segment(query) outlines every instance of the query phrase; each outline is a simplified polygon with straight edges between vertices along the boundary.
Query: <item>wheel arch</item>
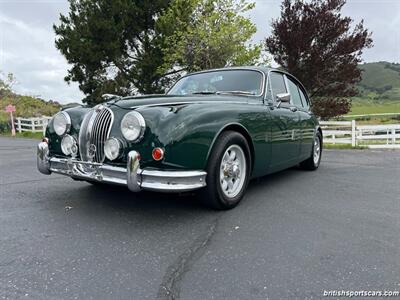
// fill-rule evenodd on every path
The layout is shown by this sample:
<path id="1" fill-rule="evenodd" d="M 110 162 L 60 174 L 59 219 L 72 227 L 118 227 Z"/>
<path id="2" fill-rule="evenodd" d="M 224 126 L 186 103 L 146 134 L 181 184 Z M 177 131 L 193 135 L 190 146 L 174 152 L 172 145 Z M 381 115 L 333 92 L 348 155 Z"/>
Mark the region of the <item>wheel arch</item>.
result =
<path id="1" fill-rule="evenodd" d="M 246 140 L 248 144 L 250 150 L 251 162 L 251 171 L 253 170 L 254 166 L 255 156 L 255 152 L 253 142 L 249 132 L 248 131 L 244 126 L 238 123 L 231 123 L 226 125 L 215 135 L 215 136 L 210 146 L 208 151 L 206 160 L 208 164 L 208 162 L 213 148 L 214 147 L 217 140 L 222 133 L 228 131 L 234 131 L 240 133 Z"/>
<path id="2" fill-rule="evenodd" d="M 321 148 L 323 144 L 323 134 L 322 130 L 320 126 L 319 127 L 318 125 L 317 130 L 320 134 L 321 136 Z"/>

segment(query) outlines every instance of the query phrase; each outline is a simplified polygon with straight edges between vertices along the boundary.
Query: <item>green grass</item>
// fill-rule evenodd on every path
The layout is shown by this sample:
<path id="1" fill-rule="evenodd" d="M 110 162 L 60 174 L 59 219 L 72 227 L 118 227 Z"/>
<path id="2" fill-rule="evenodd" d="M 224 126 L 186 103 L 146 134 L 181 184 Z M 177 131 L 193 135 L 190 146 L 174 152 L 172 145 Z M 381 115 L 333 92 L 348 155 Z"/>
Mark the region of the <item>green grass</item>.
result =
<path id="1" fill-rule="evenodd" d="M 362 97 L 372 99 L 391 100 L 395 100 L 400 99 L 400 64 L 396 64 L 387 62 L 376 62 L 372 63 L 368 63 L 359 65 L 360 69 L 363 70 L 362 75 L 362 81 L 358 84 L 358 88 L 362 96 Z"/>
<path id="2" fill-rule="evenodd" d="M 396 101 L 397 100 L 380 100 L 382 101 L 375 100 L 371 100 L 356 97 L 352 99 L 352 106 L 351 111 L 347 115 L 369 114 L 384 113 L 400 113 L 400 99 Z"/>
<path id="3" fill-rule="evenodd" d="M 360 146 L 352 147 L 351 144 L 332 144 L 324 143 L 323 148 L 328 149 L 354 149 L 359 150 L 366 149 L 368 148 L 364 146 Z"/>
<path id="4" fill-rule="evenodd" d="M 30 132 L 24 132 L 20 133 L 16 133 L 16 138 L 25 138 L 36 139 L 41 140 L 43 137 L 43 133 L 39 132 L 34 132 L 36 133 Z M 7 133 L 1 133 L 0 136 L 5 136 L 12 137 L 11 132 Z"/>

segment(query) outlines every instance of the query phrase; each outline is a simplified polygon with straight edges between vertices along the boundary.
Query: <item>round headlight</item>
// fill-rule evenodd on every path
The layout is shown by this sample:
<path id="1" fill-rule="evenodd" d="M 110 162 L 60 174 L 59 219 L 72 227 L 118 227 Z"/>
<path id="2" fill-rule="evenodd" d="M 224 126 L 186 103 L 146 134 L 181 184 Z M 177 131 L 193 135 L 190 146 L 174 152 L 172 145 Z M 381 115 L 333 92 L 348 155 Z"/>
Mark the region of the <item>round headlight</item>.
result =
<path id="1" fill-rule="evenodd" d="M 62 152 L 66 155 L 76 155 L 78 151 L 76 140 L 71 136 L 69 135 L 65 135 L 62 140 L 61 143 L 61 148 Z"/>
<path id="2" fill-rule="evenodd" d="M 111 138 L 107 139 L 104 145 L 104 153 L 107 158 L 108 159 L 112 161 L 113 160 L 117 159 L 120 155 L 122 147 L 121 143 L 118 139 L 114 138 Z"/>
<path id="3" fill-rule="evenodd" d="M 121 122 L 121 131 L 126 140 L 138 142 L 143 136 L 145 131 L 145 121 L 143 117 L 139 112 L 133 111 L 128 113 L 123 117 L 123 118 Z"/>
<path id="4" fill-rule="evenodd" d="M 69 130 L 71 125 L 71 120 L 69 114 L 65 112 L 60 112 L 56 114 L 53 119 L 53 128 L 57 135 L 61 136 L 67 133 L 68 133 Z"/>

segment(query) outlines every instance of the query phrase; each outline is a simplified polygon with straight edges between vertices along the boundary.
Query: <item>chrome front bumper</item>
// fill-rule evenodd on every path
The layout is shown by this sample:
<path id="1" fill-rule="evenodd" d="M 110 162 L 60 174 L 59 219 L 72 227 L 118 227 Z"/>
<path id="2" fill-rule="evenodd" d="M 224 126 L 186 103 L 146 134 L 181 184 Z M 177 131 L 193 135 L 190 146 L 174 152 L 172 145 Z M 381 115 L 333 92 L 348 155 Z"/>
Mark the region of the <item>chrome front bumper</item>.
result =
<path id="1" fill-rule="evenodd" d="M 192 171 L 170 171 L 147 169 L 140 169 L 140 157 L 138 152 L 132 150 L 128 154 L 127 168 L 113 166 L 101 163 L 87 162 L 71 158 L 63 158 L 49 157 L 48 143 L 44 142 L 40 142 L 37 148 L 37 167 L 40 172 L 47 175 L 52 173 L 56 173 L 69 176 L 75 179 L 94 181 L 112 184 L 125 185 L 133 192 L 137 192 L 143 189 L 164 192 L 181 192 L 194 190 L 206 186 L 206 172 L 200 170 Z"/>

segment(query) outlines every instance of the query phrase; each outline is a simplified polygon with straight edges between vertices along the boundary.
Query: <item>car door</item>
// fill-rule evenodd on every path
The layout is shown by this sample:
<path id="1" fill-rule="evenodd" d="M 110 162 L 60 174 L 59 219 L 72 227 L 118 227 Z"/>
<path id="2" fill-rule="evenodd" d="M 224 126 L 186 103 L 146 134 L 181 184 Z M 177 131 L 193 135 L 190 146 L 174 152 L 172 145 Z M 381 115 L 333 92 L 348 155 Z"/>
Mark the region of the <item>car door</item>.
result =
<path id="1" fill-rule="evenodd" d="M 315 132 L 315 127 L 313 119 L 313 113 L 311 112 L 309 99 L 305 90 L 301 84 L 298 84 L 298 88 L 303 107 L 299 110 L 299 114 L 301 125 L 301 136 L 300 155 L 302 159 L 306 159 L 309 157 L 312 150 Z"/>
<path id="2" fill-rule="evenodd" d="M 270 99 L 267 99 L 267 103 L 269 107 L 272 121 L 271 128 L 271 163 L 270 168 L 272 172 L 292 166 L 298 157 L 299 151 L 299 140 L 297 136 L 297 132 L 299 125 L 299 116 L 296 109 L 289 103 L 278 102 L 277 94 L 284 94 L 289 92 L 287 85 L 286 79 L 283 73 L 273 71 L 269 73 Z"/>
<path id="3" fill-rule="evenodd" d="M 300 92 L 299 88 L 300 84 L 295 78 L 287 74 L 285 74 L 286 81 L 289 92 L 291 96 L 291 102 L 292 110 L 294 110 L 298 116 L 298 121 L 295 127 L 295 136 L 297 141 L 298 147 L 297 158 L 297 162 L 304 160 L 303 138 L 304 138 L 304 143 L 307 143 L 308 136 L 311 132 L 308 132 L 308 125 L 311 117 L 305 108 Z M 308 158 L 310 153 L 308 153 L 307 158 Z"/>

